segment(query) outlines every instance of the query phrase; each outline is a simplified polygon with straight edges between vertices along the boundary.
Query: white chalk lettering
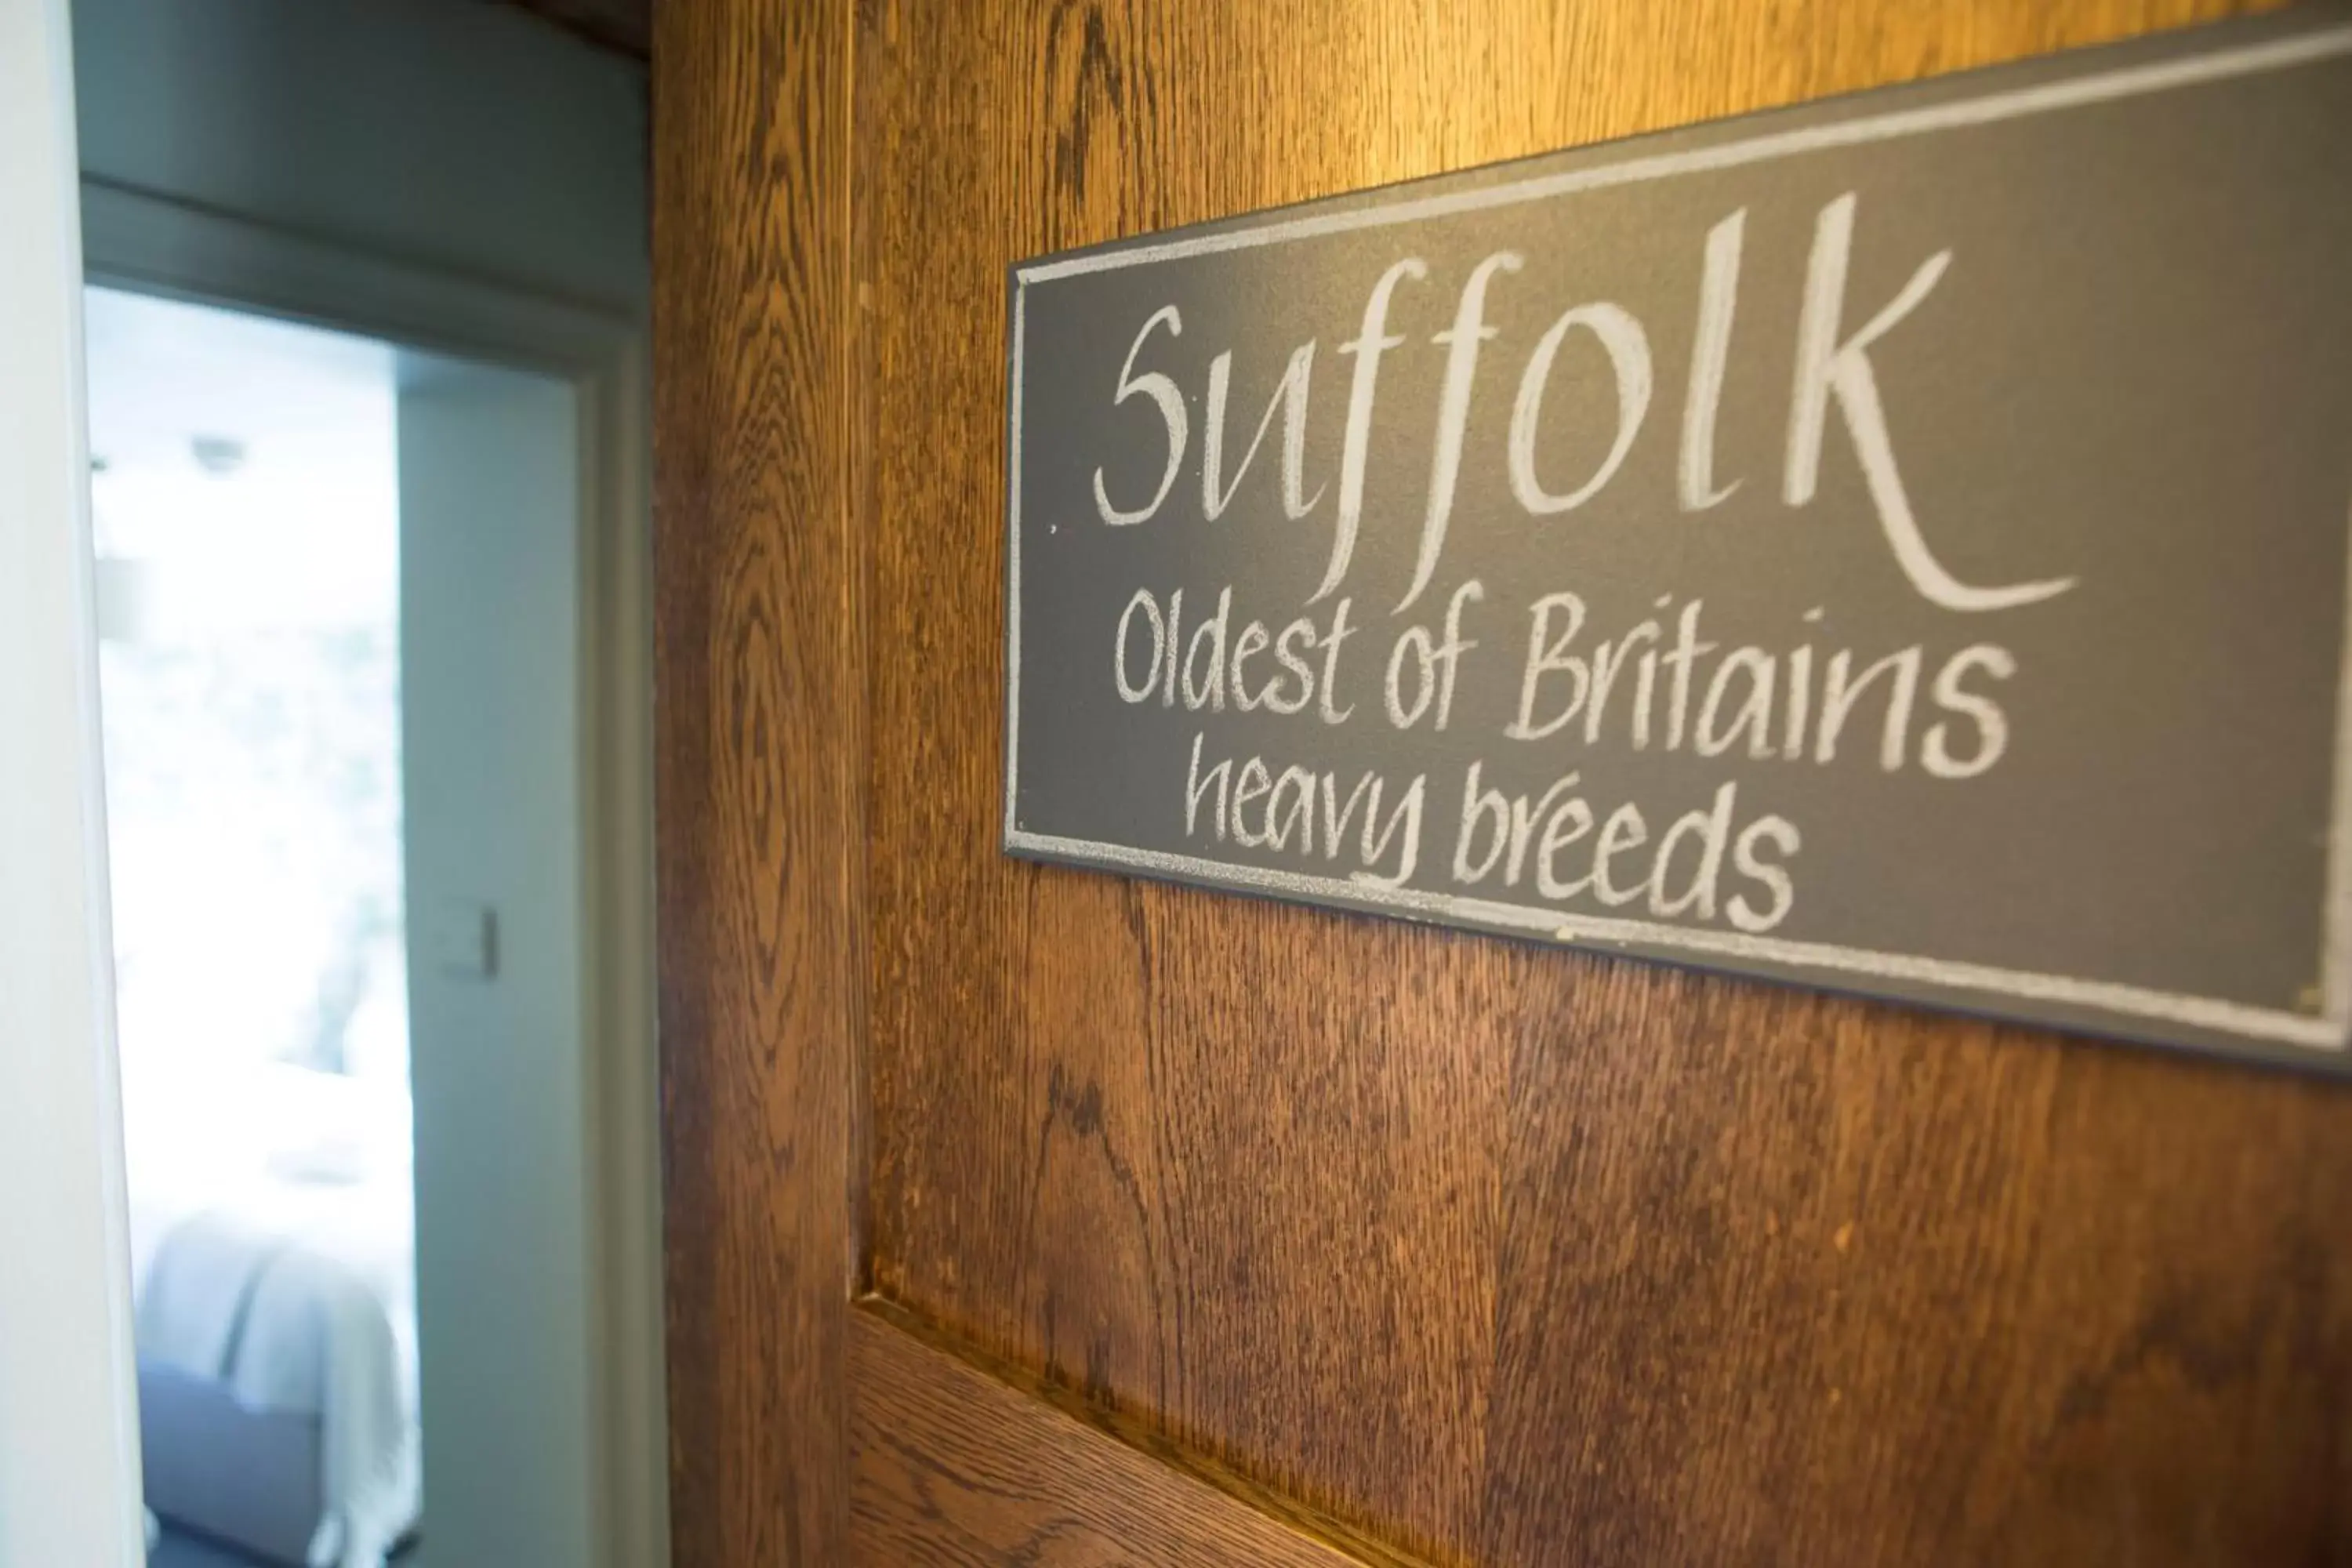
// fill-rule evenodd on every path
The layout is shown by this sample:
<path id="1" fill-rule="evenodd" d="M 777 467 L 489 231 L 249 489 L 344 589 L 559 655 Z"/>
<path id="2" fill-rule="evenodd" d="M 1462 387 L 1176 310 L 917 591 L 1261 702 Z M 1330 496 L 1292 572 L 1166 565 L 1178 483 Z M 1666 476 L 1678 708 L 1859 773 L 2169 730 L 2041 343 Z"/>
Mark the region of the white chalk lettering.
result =
<path id="1" fill-rule="evenodd" d="M 1931 697 L 1941 710 L 1969 718 L 1977 726 L 1979 742 L 1975 753 L 1964 762 L 1954 757 L 1948 746 L 1947 722 L 1937 721 L 1925 734 L 1920 760 L 1924 771 L 1936 777 L 1958 780 L 1976 777 L 1990 770 L 2006 752 L 2009 731 L 2003 710 L 1990 698 L 1967 691 L 1960 683 L 1971 670 L 1981 668 L 1991 679 L 2005 680 L 2016 674 L 2015 658 L 2002 647 L 1980 643 L 1961 650 L 1944 664 L 1931 688 Z"/>
<path id="2" fill-rule="evenodd" d="M 1691 811 L 1677 819 L 1661 838 L 1648 883 L 1648 908 L 1654 916 L 1674 919 L 1695 910 L 1701 921 L 1716 919 L 1717 889 L 1722 861 L 1729 844 L 1737 792 L 1737 784 L 1726 783 L 1717 788 L 1711 809 Z M 1686 841 L 1696 844 L 1698 858 L 1689 884 L 1679 893 L 1668 893 L 1667 881 L 1677 849 Z"/>
<path id="3" fill-rule="evenodd" d="M 1387 311 L 1397 283 L 1407 279 L 1420 280 L 1427 278 L 1427 263 L 1409 257 L 1391 265 L 1379 279 L 1367 300 L 1357 338 L 1342 345 L 1339 352 L 1355 359 L 1342 451 L 1341 485 L 1331 552 L 1322 581 L 1307 602 L 1318 602 L 1333 591 L 1348 571 L 1360 521 L 1366 466 L 1372 435 L 1372 417 L 1380 359 L 1387 350 L 1402 345 L 1404 338 L 1386 332 Z"/>
<path id="4" fill-rule="evenodd" d="M 1729 900 L 1726 911 L 1733 926 L 1755 935 L 1767 932 L 1780 925 L 1795 904 L 1794 883 L 1784 865 L 1759 858 L 1759 841 L 1767 842 L 1784 858 L 1793 858 L 1801 848 L 1801 836 L 1795 826 L 1779 816 L 1766 816 L 1750 824 L 1740 835 L 1733 849 L 1737 870 L 1762 885 L 1770 893 L 1770 901 L 1759 911 L 1741 893 Z"/>
<path id="5" fill-rule="evenodd" d="M 1353 711 L 1352 703 L 1345 708 L 1337 708 L 1338 670 L 1340 645 L 1353 630 L 1347 623 L 1351 601 L 1343 596 L 1335 607 L 1331 627 L 1322 640 L 1324 661 L 1318 700 L 1318 715 L 1327 725 L 1343 723 Z"/>
<path id="6" fill-rule="evenodd" d="M 1203 736 L 1196 731 L 1192 748 L 1186 795 L 1186 837 L 1194 837 L 1198 827 L 1198 808 L 1204 795 L 1213 784 L 1216 792 L 1216 802 L 1213 816 L 1215 836 L 1221 842 L 1226 836 L 1226 815 L 1231 763 L 1229 759 L 1218 761 L 1204 778 L 1200 769 Z"/>
<path id="7" fill-rule="evenodd" d="M 1759 759 L 1771 755 L 1769 731 L 1772 699 L 1777 675 L 1772 658 L 1757 647 L 1743 647 L 1731 651 L 1717 668 L 1702 706 L 1696 736 L 1696 750 L 1701 756 L 1719 756 L 1732 748 L 1745 730 L 1748 737 L 1748 755 Z M 1727 726 L 1718 727 L 1724 700 L 1736 676 L 1747 676 L 1746 693 Z"/>
<path id="8" fill-rule="evenodd" d="M 1646 823 L 1637 805 L 1628 802 L 1617 807 L 1603 823 L 1594 856 L 1591 881 L 1593 894 L 1603 905 L 1621 906 L 1642 897 L 1648 881 L 1645 878 L 1625 888 L 1613 884 L 1610 876 L 1611 864 L 1621 853 L 1640 848 L 1648 842 Z"/>
<path id="9" fill-rule="evenodd" d="M 1427 507 L 1413 577 L 1396 610 L 1401 613 L 1417 600 L 1432 576 L 1444 546 L 1459 474 L 1461 450 L 1467 424 L 1473 382 L 1481 342 L 1495 338 L 1497 330 L 1483 322 L 1485 297 L 1496 271 L 1518 271 L 1524 264 L 1521 255 L 1504 250 L 1488 257 L 1473 270 L 1462 291 L 1452 327 L 1433 335 L 1433 342 L 1448 349 L 1441 393 Z"/>
<path id="10" fill-rule="evenodd" d="M 1272 782 L 1270 774 L 1261 757 L 1253 756 L 1245 760 L 1235 782 L 1230 810 L 1234 838 L 1244 847 L 1256 847 L 1265 846 L 1269 839 L 1268 826 L 1264 823 L 1255 830 L 1250 829 L 1244 815 L 1251 804 L 1271 793 Z"/>
<path id="11" fill-rule="evenodd" d="M 1685 404 L 1677 473 L 1678 501 L 1685 513 L 1706 510 L 1727 500 L 1740 486 L 1738 479 L 1718 488 L 1714 481 L 1714 457 L 1717 422 L 1735 317 L 1746 212 L 1744 207 L 1713 227 L 1706 239 L 1697 325 Z"/>
<path id="12" fill-rule="evenodd" d="M 1604 488 L 1628 457 L 1648 406 L 1652 387 L 1652 367 L 1646 335 L 1638 320 L 1616 304 L 1603 301 L 1577 307 L 1562 314 L 1538 344 L 1522 375 L 1508 434 L 1509 476 L 1515 497 L 1530 514 L 1546 515 L 1566 511 L 1586 503 Z M 1606 458 L 1584 484 L 1562 495 L 1545 489 L 1536 471 L 1536 449 L 1543 396 L 1555 356 L 1569 331 L 1579 325 L 1590 331 L 1612 361 L 1618 394 L 1617 429 Z"/>
<path id="13" fill-rule="evenodd" d="M 1384 691 L 1388 716 L 1393 728 L 1412 728 L 1427 711 L 1433 697 L 1436 706 L 1435 730 L 1444 731 L 1448 725 L 1463 654 L 1478 645 L 1460 635 L 1464 605 L 1483 599 L 1483 585 L 1475 579 L 1458 586 L 1449 601 L 1442 642 L 1425 626 L 1410 626 L 1391 647 Z M 1413 696 L 1410 705 L 1404 701 L 1400 684 L 1409 651 L 1412 656 Z"/>
<path id="14" fill-rule="evenodd" d="M 1295 644 L 1304 643 L 1311 648 L 1315 640 L 1315 626 L 1312 619 L 1302 617 L 1286 626 L 1276 645 L 1276 657 L 1286 674 L 1297 681 L 1297 692 L 1278 695 L 1269 687 L 1265 706 L 1279 713 L 1289 714 L 1302 710 L 1312 699 L 1315 681 L 1313 667 L 1294 647 Z"/>
<path id="15" fill-rule="evenodd" d="M 1155 599 L 1148 589 L 1138 589 L 1122 613 L 1118 626 L 1115 660 L 1115 681 L 1122 700 L 1131 704 L 1148 700 L 1154 689 L 1165 643 L 1165 626 Z M 1147 615 L 1153 645 L 1149 663 L 1153 676 L 1139 687 L 1129 680 L 1127 660 L 1130 624 L 1139 607 Z"/>
<path id="16" fill-rule="evenodd" d="M 1695 298 L 1677 282 L 1690 332 L 1657 340 L 1682 400 L 1676 448 L 1641 445 L 1659 370 L 1644 322 L 1557 258 L 1490 242 L 1437 277 L 1426 258 L 1389 250 L 1347 283 L 1349 321 L 1293 322 L 1320 294 L 1273 290 L 1269 310 L 1192 307 L 1253 337 L 1224 346 L 1189 338 L 1178 305 L 1144 300 L 1100 419 L 1118 438 L 1090 473 L 1096 516 L 1118 529 L 1180 512 L 1213 542 L 1068 528 L 1086 514 L 1083 460 L 1046 464 L 1054 510 L 1032 584 L 1099 583 L 1106 555 L 1192 581 L 1133 588 L 1115 619 L 1112 710 L 1096 686 L 1045 688 L 1054 748 L 1087 744 L 1103 718 L 1157 702 L 1171 717 L 1145 723 L 1163 781 L 1143 795 L 1172 841 L 1174 735 L 1194 724 L 1183 788 L 1182 833 L 1199 857 L 1246 853 L 1244 881 L 1311 894 L 1341 877 L 1426 917 L 1542 930 L 1557 904 L 1559 932 L 1646 941 L 1659 921 L 1761 935 L 1796 918 L 1805 834 L 1766 806 L 1777 787 L 1828 817 L 1811 832 L 1885 832 L 1885 813 L 1854 808 L 1811 773 L 1834 767 L 1855 796 L 1904 770 L 1966 785 L 2041 737 L 2020 705 L 2016 654 L 1919 606 L 1969 615 L 2020 609 L 2067 594 L 2078 579 L 1987 568 L 1949 524 L 1937 532 L 1963 582 L 1927 543 L 1939 502 L 1906 491 L 1878 373 L 1930 350 L 1956 251 L 1929 242 L 1863 266 L 1893 288 L 1854 283 L 1859 195 L 1849 192 L 1759 227 L 1759 246 L 1807 245 L 1789 369 L 1754 320 L 1756 279 L 1793 276 L 1794 251 L 1743 276 L 1748 207 L 1708 209 Z M 1870 508 L 1812 582 L 1771 531 L 1821 498 L 1832 424 L 1853 458 L 1828 488 Z M 1906 646 L 1880 603 L 1830 618 L 1831 590 L 1894 581 L 1898 600 L 1933 623 Z M 1616 483 L 1673 489 L 1600 508 L 1575 543 L 1527 522 L 1584 509 Z M 1852 910 L 1814 890 L 1801 942 L 1853 941 Z M 1357 656 L 1353 598 L 1394 592 L 1393 621 Z M 1741 406 L 1766 356 L 1789 404 L 1762 426 Z M 1458 813 L 1429 801 L 1429 773 L 1406 773 L 1394 757 L 1459 771 Z M 1117 583 L 1076 623 L 1097 658 Z M 1343 412 L 1330 385 L 1327 342 L 1350 365 Z M 1126 318 L 1103 337 L 1086 385 L 1098 386 Z M 1750 442 L 1780 442 L 1779 494 Z M 1279 734 L 1340 753 L 1278 758 Z M 1507 652 L 1479 655 L 1479 635 L 1519 652 L 1513 704 Z M 1311 403 L 1317 353 L 1327 354 L 1325 403 Z M 1371 731 L 1344 731 L 1360 702 Z M 1226 583 L 1200 580 L 1222 554 Z"/>
<path id="17" fill-rule="evenodd" d="M 1132 374 L 1136 357 L 1156 327 L 1166 321 L 1171 336 L 1181 335 L 1181 318 L 1177 307 L 1172 304 L 1161 308 L 1148 319 L 1130 345 L 1120 372 L 1113 404 L 1115 407 L 1139 394 L 1150 396 L 1158 406 L 1165 426 L 1168 452 L 1163 472 L 1150 502 L 1137 510 L 1122 510 L 1108 499 L 1102 468 L 1095 469 L 1093 484 L 1098 513 L 1106 525 L 1125 526 L 1141 523 L 1156 513 L 1172 488 L 1184 458 L 1188 434 L 1188 417 L 1183 395 L 1174 381 L 1163 373 L 1151 372 L 1137 377 Z"/>
<path id="18" fill-rule="evenodd" d="M 1528 644 L 1522 676 L 1517 717 L 1506 731 L 1514 740 L 1536 740 L 1549 737 L 1568 724 L 1580 710 L 1588 694 L 1591 678 L 1583 658 L 1565 653 L 1583 626 L 1587 611 L 1581 597 L 1569 591 L 1544 595 L 1531 605 Z M 1570 693 L 1564 706 L 1540 724 L 1534 718 L 1540 683 L 1546 675 L 1563 670 L 1570 677 Z M 1549 631 L 1555 611 L 1566 613 L 1567 626 L 1555 637 Z"/>
<path id="19" fill-rule="evenodd" d="M 1825 763 L 1834 759 L 1837 742 L 1851 710 L 1865 691 L 1883 676 L 1892 680 L 1881 737 L 1880 767 L 1890 773 L 1902 767 L 1922 652 L 1916 645 L 1882 658 L 1866 668 L 1859 679 L 1849 679 L 1853 655 L 1843 649 L 1831 658 L 1824 690 L 1821 724 L 1817 734 L 1815 758 Z"/>
<path id="20" fill-rule="evenodd" d="M 1392 840 L 1400 844 L 1398 869 L 1391 875 L 1380 876 L 1369 870 L 1354 872 L 1354 880 L 1377 888 L 1392 889 L 1407 884 L 1416 868 L 1425 793 L 1425 775 L 1416 775 L 1376 837 L 1372 826 L 1379 815 L 1379 794 L 1377 784 L 1367 812 L 1360 858 L 1369 867 L 1376 867 L 1387 855 Z"/>
<path id="21" fill-rule="evenodd" d="M 1195 711 L 1205 706 L 1221 712 L 1224 707 L 1227 628 L 1232 602 L 1232 590 L 1228 587 L 1221 591 L 1215 614 L 1194 629 L 1183 665 L 1182 692 L 1185 707 Z"/>
<path id="22" fill-rule="evenodd" d="M 1272 685 L 1253 693 L 1246 685 L 1245 668 L 1247 661 L 1271 644 L 1265 622 L 1253 620 L 1235 637 L 1230 665 L 1231 682 L 1235 707 L 1241 711 L 1254 711 L 1264 703 L 1265 691 L 1270 690 Z"/>
<path id="23" fill-rule="evenodd" d="M 1275 849 L 1287 849 L 1293 830 L 1300 833 L 1299 852 L 1311 855 L 1314 845 L 1314 810 L 1318 780 L 1316 775 L 1301 766 L 1286 766 L 1276 778 L 1266 813 L 1267 841 Z M 1290 792 L 1291 805 L 1286 814 L 1284 804 L 1286 790 Z"/>
<path id="24" fill-rule="evenodd" d="M 1934 556 L 1925 540 L 1902 483 L 1868 351 L 1925 300 L 1953 259 L 1948 248 L 1925 261 L 1892 301 L 1849 338 L 1839 340 L 1857 197 L 1850 192 L 1825 205 L 1818 216 L 1799 326 L 1794 384 L 1791 396 L 1783 500 L 1792 507 L 1809 503 L 1817 487 L 1828 400 L 1836 397 L 1887 542 L 1912 586 L 1932 603 L 1951 611 L 1985 612 L 2029 605 L 2064 593 L 2075 584 L 2073 576 L 1994 587 L 1970 586 L 1952 575 Z"/>
<path id="25" fill-rule="evenodd" d="M 1223 351 L 1212 362 L 1203 442 L 1202 501 L 1204 517 L 1213 522 L 1223 513 L 1263 443 L 1278 406 L 1284 411 L 1282 488 L 1285 514 L 1294 521 L 1306 517 L 1321 499 L 1322 486 L 1312 498 L 1303 496 L 1304 444 L 1315 344 L 1311 340 L 1293 352 L 1285 374 L 1229 483 L 1222 481 L 1225 428 L 1233 351 Z"/>

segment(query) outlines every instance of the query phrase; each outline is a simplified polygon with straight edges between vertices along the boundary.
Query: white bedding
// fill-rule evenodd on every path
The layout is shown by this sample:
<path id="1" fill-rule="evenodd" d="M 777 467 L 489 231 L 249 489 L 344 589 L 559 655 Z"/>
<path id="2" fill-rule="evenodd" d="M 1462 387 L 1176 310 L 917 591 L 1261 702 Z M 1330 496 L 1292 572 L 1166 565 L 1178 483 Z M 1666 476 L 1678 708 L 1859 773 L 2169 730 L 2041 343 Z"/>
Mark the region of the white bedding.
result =
<path id="1" fill-rule="evenodd" d="M 343 1078 L 273 1067 L 194 1136 L 184 1104 L 172 1120 L 176 1136 L 140 1139 L 135 1125 L 129 1144 L 138 1351 L 142 1360 L 222 1382 L 246 1409 L 313 1415 L 320 1421 L 322 1521 L 308 1558 L 316 1568 L 373 1568 L 417 1520 L 419 1480 L 413 1200 L 406 1151 L 407 1109 Z"/>

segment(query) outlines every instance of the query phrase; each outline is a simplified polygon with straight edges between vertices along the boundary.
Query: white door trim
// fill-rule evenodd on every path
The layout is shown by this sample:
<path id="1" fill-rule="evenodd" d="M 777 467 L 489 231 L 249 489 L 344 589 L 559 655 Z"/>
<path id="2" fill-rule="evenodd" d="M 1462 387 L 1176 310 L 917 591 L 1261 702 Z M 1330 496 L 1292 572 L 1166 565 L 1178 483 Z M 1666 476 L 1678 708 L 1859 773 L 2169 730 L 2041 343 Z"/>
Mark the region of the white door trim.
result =
<path id="1" fill-rule="evenodd" d="M 82 386 L 81 289 L 71 52 L 66 0 L 0 0 L 0 1568 L 69 1563 L 130 1568 L 143 1555 L 122 1155 L 115 1063 Z"/>

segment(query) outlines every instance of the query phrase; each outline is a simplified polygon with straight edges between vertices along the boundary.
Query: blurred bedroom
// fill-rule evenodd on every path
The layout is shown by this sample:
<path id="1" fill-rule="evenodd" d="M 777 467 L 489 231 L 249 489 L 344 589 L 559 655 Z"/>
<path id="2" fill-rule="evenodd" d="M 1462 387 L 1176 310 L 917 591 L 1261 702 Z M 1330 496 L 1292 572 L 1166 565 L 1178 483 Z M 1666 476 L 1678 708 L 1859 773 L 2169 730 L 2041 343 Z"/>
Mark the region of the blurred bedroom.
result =
<path id="1" fill-rule="evenodd" d="M 395 356 L 382 344 L 219 310 L 94 289 L 86 298 L 104 748 L 144 1460 L 158 1563 L 227 1561 L 238 1543 L 305 1562 L 383 1559 L 414 1533 L 421 1487 L 408 983 L 403 890 Z"/>

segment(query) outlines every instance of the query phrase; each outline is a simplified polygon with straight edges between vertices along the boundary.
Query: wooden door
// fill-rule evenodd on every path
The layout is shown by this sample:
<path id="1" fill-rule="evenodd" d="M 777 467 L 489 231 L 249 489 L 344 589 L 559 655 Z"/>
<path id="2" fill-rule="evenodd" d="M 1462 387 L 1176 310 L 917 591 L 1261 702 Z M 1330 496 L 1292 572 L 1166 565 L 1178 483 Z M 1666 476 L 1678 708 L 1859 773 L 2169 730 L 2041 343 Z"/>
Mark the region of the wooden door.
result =
<path id="1" fill-rule="evenodd" d="M 674 1523 L 678 1563 L 2297 1563 L 2352 1561 L 2352 1094 L 2324 1082 L 1704 974 L 1013 862 L 998 853 L 1005 266 L 1045 250 L 2147 30 L 2230 8 L 2191 0 L 1575 0 L 1451 5 L 1407 0 L 672 0 L 658 15 L 655 58 L 660 879 Z"/>

